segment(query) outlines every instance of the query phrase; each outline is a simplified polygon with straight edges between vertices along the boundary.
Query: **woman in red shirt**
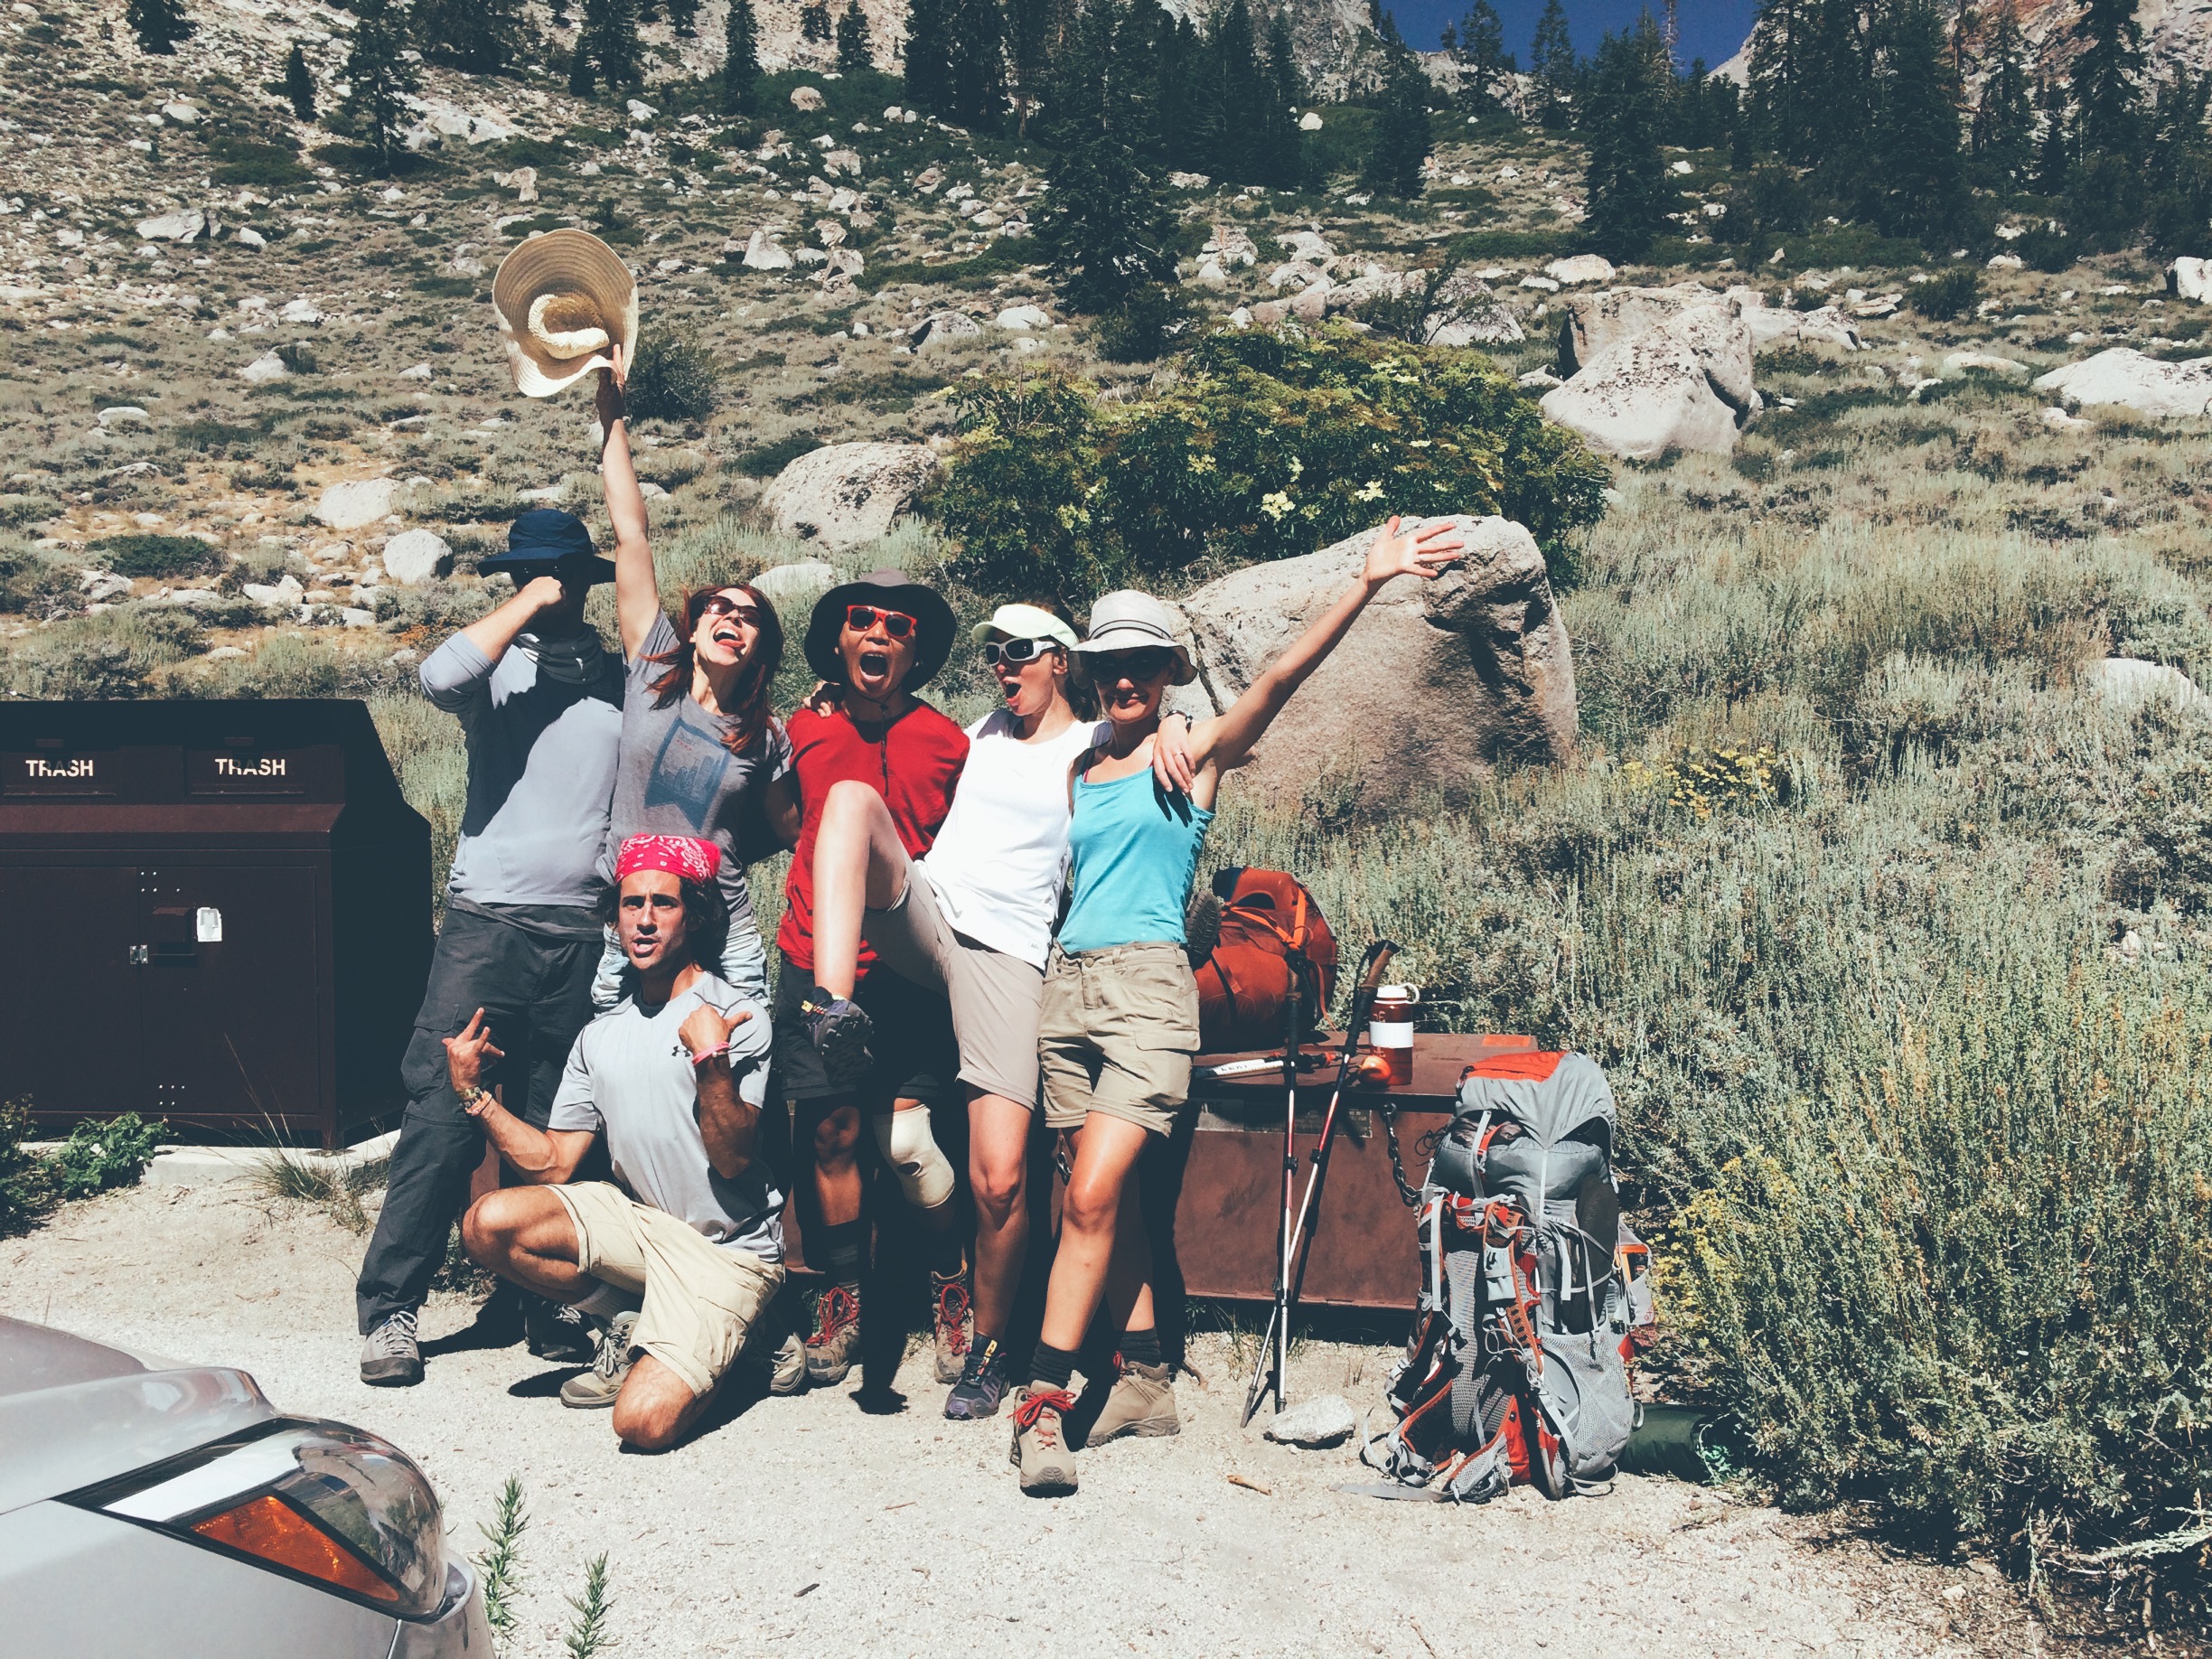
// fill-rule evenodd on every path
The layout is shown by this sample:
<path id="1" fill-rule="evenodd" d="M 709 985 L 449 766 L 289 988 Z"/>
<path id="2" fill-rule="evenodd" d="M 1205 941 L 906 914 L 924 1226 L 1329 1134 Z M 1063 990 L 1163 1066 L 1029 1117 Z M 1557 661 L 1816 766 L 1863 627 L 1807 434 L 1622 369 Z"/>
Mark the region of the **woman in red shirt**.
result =
<path id="1" fill-rule="evenodd" d="M 777 943 L 783 958 L 774 1004 L 775 1060 L 783 1097 L 794 1104 L 795 1129 L 814 1149 L 806 1256 L 833 1281 L 820 1299 L 805 1351 L 810 1382 L 842 1382 L 858 1352 L 859 1283 L 867 1244 L 856 1152 L 863 1111 L 919 1218 L 931 1251 L 940 1380 L 957 1379 L 972 1329 L 965 1259 L 955 1219 L 950 1164 L 904 1156 L 915 1144 L 935 1150 L 928 1130 L 930 1103 L 952 1087 L 959 1068 L 946 999 L 890 971 L 867 972 L 873 956 L 863 953 L 860 982 L 851 1001 L 823 994 L 813 985 L 812 858 L 822 803 L 835 783 L 858 779 L 880 792 L 910 858 L 925 854 L 950 810 L 970 742 L 958 725 L 913 694 L 942 668 L 953 642 L 953 616 L 942 596 L 895 570 L 879 570 L 830 590 L 815 606 L 805 638 L 809 664 L 825 683 L 823 692 L 787 721 L 792 771 L 771 793 L 771 811 L 784 839 L 796 839 Z M 856 1004 L 876 1033 L 873 1062 L 856 1067 L 840 1036 L 857 1026 Z"/>

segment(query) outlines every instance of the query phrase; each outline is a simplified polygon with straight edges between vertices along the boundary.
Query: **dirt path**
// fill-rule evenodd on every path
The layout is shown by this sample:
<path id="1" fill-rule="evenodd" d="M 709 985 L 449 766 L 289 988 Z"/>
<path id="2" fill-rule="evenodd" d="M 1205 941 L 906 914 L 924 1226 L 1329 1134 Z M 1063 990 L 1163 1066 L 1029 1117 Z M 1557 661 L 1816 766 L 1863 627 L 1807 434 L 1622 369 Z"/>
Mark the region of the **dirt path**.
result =
<path id="1" fill-rule="evenodd" d="M 846 1389 L 757 1403 L 660 1459 L 618 1453 L 604 1415 L 565 1411 L 552 1394 L 562 1376 L 517 1348 L 446 1353 L 416 1391 L 374 1391 L 358 1383 L 350 1286 L 363 1242 L 315 1210 L 219 1188 L 141 1188 L 69 1207 L 30 1235 L 0 1241 L 0 1311 L 183 1359 L 243 1366 L 283 1409 L 343 1419 L 389 1436 L 424 1464 L 445 1502 L 454 1549 L 472 1552 L 502 1479 L 520 1476 L 531 1514 L 520 1654 L 556 1654 L 585 1560 L 608 1553 L 623 1655 L 838 1652 L 933 1655 L 1057 1653 L 1380 1654 L 1460 1659 L 1499 1643 L 1594 1655 L 2021 1654 L 2042 1644 L 2010 1589 L 1986 1574 L 1899 1565 L 1787 1517 L 1670 1482 L 1625 1477 L 1608 1497 L 1551 1504 L 1524 1490 L 1480 1510 L 1381 1503 L 1333 1490 L 1361 1474 L 1351 1451 L 1292 1452 L 1237 1427 L 1226 1348 L 1214 1338 L 1193 1353 L 1212 1387 L 1179 1384 L 1186 1427 L 1179 1439 L 1117 1444 L 1083 1456 L 1080 1495 L 1046 1503 L 1022 1499 L 1006 1459 L 1008 1429 L 947 1424 L 923 1361 L 903 1371 L 904 1412 L 865 1416 Z M 1316 1343 L 1294 1364 L 1293 1398 L 1338 1390 L 1365 1406 L 1389 1357 L 1382 1350 Z M 425 1311 L 425 1337 L 447 1336 L 471 1322 L 471 1303 L 444 1297 Z"/>

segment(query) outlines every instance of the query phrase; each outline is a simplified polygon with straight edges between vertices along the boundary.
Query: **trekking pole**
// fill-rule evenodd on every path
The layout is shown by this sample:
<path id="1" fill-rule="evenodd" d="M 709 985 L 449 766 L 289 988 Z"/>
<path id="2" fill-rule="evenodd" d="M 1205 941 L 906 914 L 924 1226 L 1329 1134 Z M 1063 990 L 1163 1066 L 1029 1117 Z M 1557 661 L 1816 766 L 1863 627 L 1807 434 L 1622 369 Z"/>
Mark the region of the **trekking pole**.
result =
<path id="1" fill-rule="evenodd" d="M 1250 1424 L 1261 1398 L 1272 1391 L 1279 1411 L 1287 1404 L 1284 1393 L 1289 1322 L 1301 1287 L 1307 1252 L 1303 1245 L 1309 1220 L 1315 1215 L 1347 1082 L 1367 1009 L 1390 961 L 1400 948 L 1395 942 L 1380 939 L 1370 946 L 1362 962 L 1331 1099 L 1313 1156 L 1313 1170 L 1293 1219 L 1289 1193 L 1295 1174 L 1294 1149 L 1287 1148 L 1284 1228 L 1276 1292 L 1266 1338 L 1251 1380 L 1242 1423 Z"/>
<path id="2" fill-rule="evenodd" d="M 1279 1317 L 1288 1292 L 1291 1265 L 1293 1212 L 1296 1197 L 1296 1116 L 1298 1099 L 1298 1062 L 1304 1026 L 1305 961 L 1297 952 L 1288 952 L 1285 959 L 1291 971 L 1287 1009 L 1283 1072 L 1287 1096 L 1282 1170 L 1282 1193 L 1271 1314 L 1248 1392 L 1243 1421 L 1249 1422 L 1260 1398 L 1271 1389 L 1279 1407 L 1282 1402 L 1288 1344 L 1287 1327 Z"/>

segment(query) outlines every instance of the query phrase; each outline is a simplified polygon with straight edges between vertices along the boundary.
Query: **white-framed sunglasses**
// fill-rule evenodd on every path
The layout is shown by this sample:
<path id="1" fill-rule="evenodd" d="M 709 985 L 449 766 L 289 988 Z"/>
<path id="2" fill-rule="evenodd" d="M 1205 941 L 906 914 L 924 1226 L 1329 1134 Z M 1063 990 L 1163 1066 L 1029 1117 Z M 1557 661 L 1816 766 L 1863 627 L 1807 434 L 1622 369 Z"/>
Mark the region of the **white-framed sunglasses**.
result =
<path id="1" fill-rule="evenodd" d="M 987 661 L 994 668 L 1024 665 L 1039 658 L 1048 651 L 1060 648 L 1057 641 L 1041 638 L 1022 638 L 986 643 L 982 649 Z"/>

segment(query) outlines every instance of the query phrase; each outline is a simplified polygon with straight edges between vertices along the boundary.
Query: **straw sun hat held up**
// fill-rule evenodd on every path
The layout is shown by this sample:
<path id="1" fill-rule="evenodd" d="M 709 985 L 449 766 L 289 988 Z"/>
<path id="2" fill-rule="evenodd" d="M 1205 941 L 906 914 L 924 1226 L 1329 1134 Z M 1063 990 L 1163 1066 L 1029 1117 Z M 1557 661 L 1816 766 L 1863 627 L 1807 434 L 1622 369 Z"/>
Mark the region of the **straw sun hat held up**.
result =
<path id="1" fill-rule="evenodd" d="M 492 296 L 501 335 L 518 391 L 528 397 L 551 397 L 590 371 L 612 365 L 611 347 L 620 345 L 627 361 L 634 352 L 640 321 L 635 280 L 619 256 L 599 239 L 579 230 L 560 229 L 530 239 L 508 254 L 494 276 Z"/>

